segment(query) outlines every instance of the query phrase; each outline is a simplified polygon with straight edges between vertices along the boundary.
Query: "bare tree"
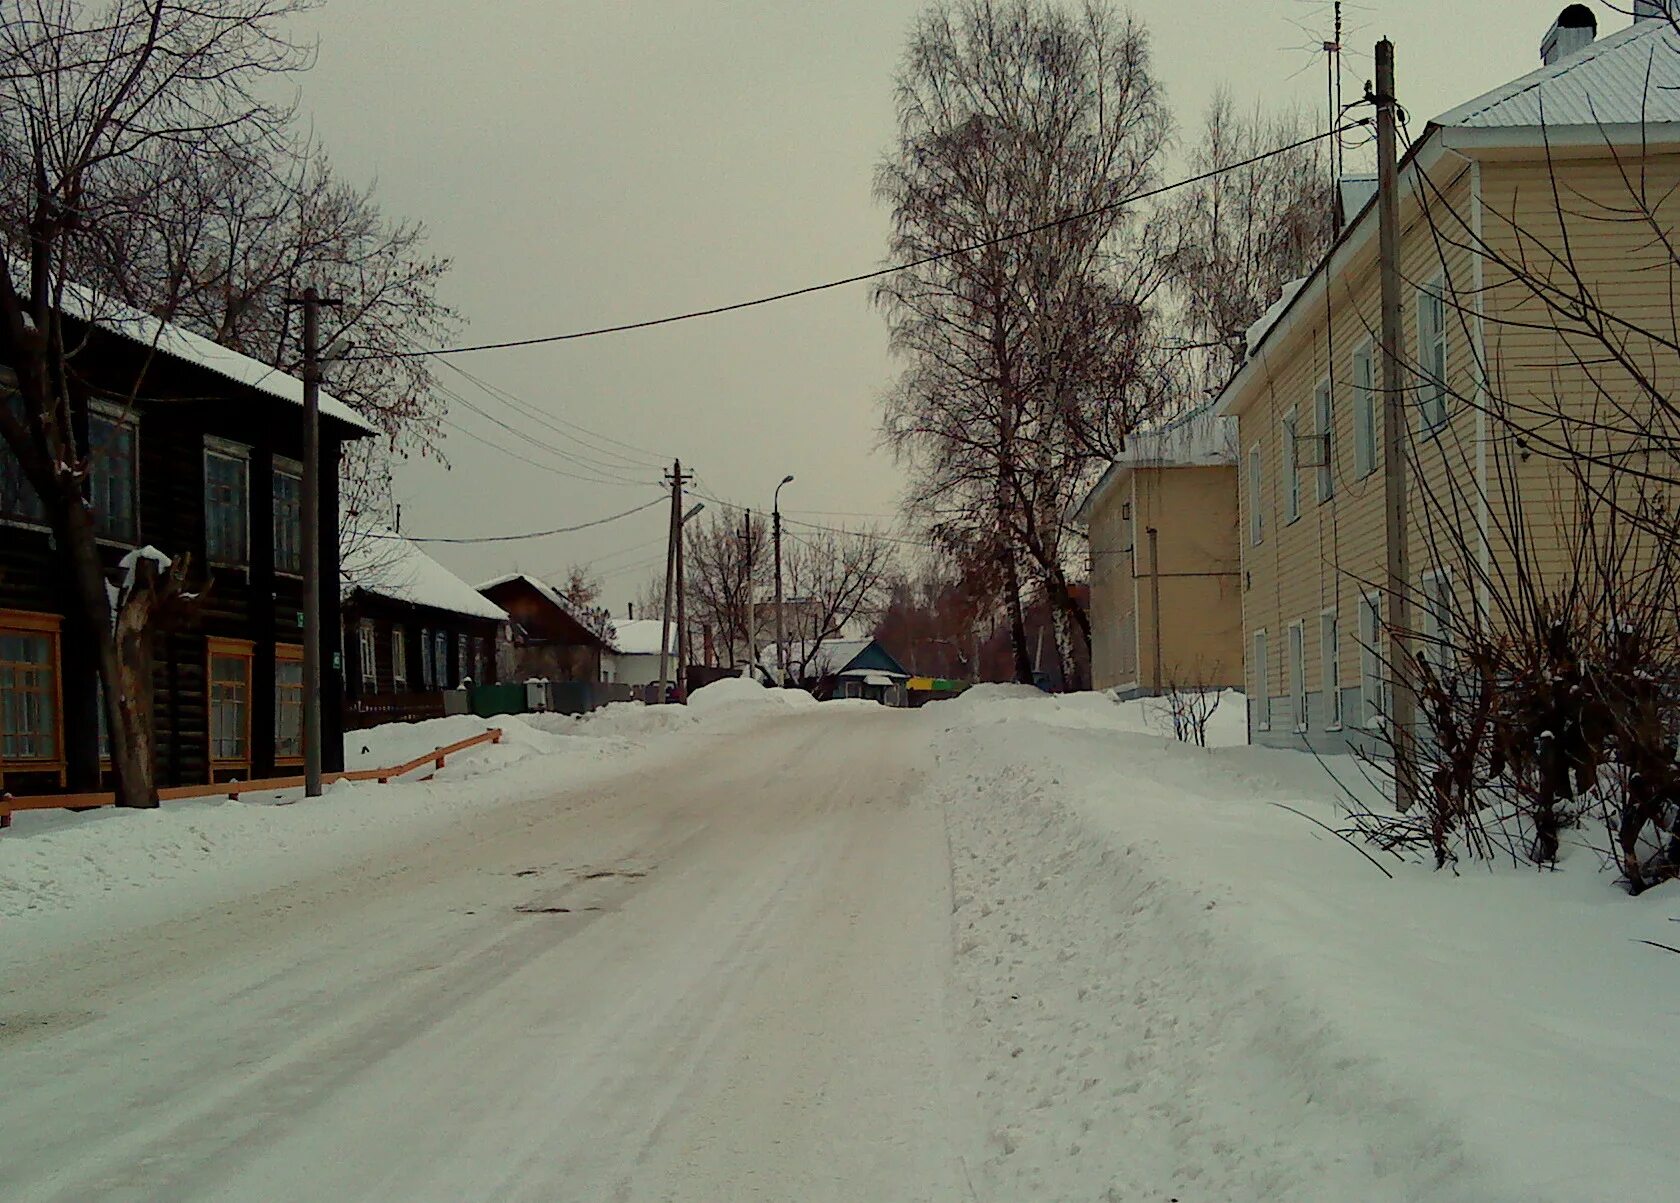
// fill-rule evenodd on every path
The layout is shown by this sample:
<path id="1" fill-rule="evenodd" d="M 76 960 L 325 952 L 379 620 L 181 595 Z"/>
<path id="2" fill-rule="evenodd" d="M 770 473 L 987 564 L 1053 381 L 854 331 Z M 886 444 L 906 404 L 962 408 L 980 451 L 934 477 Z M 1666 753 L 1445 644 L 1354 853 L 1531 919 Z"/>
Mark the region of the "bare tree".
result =
<path id="1" fill-rule="evenodd" d="M 881 538 L 876 531 L 854 532 L 811 532 L 792 536 L 785 561 L 787 595 L 792 600 L 788 608 L 789 672 L 795 680 L 806 680 L 813 665 L 820 662 L 825 645 L 852 630 L 874 626 L 887 599 L 888 589 L 895 563 L 894 545 Z"/>
<path id="2" fill-rule="evenodd" d="M 89 451 L 77 438 L 70 395 L 82 385 L 79 360 L 89 328 L 111 315 L 104 297 L 73 282 L 77 270 L 129 242 L 132 230 L 154 218 L 187 172 L 212 172 L 222 160 L 267 152 L 284 128 L 290 112 L 270 99 L 272 76 L 307 65 L 308 55 L 284 37 L 286 19 L 304 5 L 297 0 L 225 0 L 212 6 L 168 0 L 31 0 L 0 25 L 0 233 L 7 247 L 0 265 L 0 355 L 15 373 L 16 405 L 0 405 L 0 432 L 39 499 L 66 563 L 79 610 L 72 617 L 74 633 L 94 649 L 105 697 L 117 796 L 122 805 L 153 806 L 157 797 L 149 746 L 150 631 L 178 603 L 189 566 L 185 552 L 165 556 L 167 570 L 132 562 L 113 611 L 86 488 Z M 184 290 L 178 286 L 155 297 L 151 313 L 171 317 Z"/>
<path id="3" fill-rule="evenodd" d="M 573 564 L 568 567 L 562 593 L 577 606 L 584 608 L 592 608 L 603 592 L 603 583 L 599 577 L 591 572 L 588 564 Z"/>
<path id="4" fill-rule="evenodd" d="M 706 520 L 696 520 L 684 528 L 688 618 L 691 627 L 710 627 L 726 665 L 753 656 L 772 617 L 767 606 L 759 607 L 749 630 L 749 616 L 753 611 L 753 584 L 762 592 L 768 579 L 770 561 L 767 523 L 754 522 L 749 540 L 741 521 L 719 513 Z M 662 606 L 663 583 L 658 594 Z"/>
<path id="5" fill-rule="evenodd" d="M 1239 167 L 1233 166 L 1305 138 L 1309 130 L 1305 118 L 1293 110 L 1270 116 L 1258 108 L 1246 114 L 1239 111 L 1230 93 L 1221 87 L 1206 112 L 1201 137 L 1190 156 L 1190 174 L 1216 173 L 1178 194 L 1165 210 L 1163 267 L 1169 275 L 1178 327 L 1184 340 L 1174 366 L 1192 405 L 1230 380 L 1246 355 L 1245 334 L 1290 281 L 1305 275 L 1329 247 L 1333 202 L 1322 141 Z"/>
<path id="6" fill-rule="evenodd" d="M 888 277 L 876 291 L 905 370 L 886 402 L 883 429 L 888 444 L 910 469 L 909 509 L 941 542 L 981 552 L 994 561 L 1013 635 L 1017 677 L 1031 679 L 1021 604 L 1023 562 L 1032 564 L 1073 636 L 1089 641 L 1089 618 L 1073 598 L 1064 568 L 1067 500 L 1154 401 L 1154 376 L 1139 349 L 1152 345 L 1153 297 L 1162 279 L 1142 221 L 1123 202 L 1150 185 L 1169 130 L 1169 118 L 1150 69 L 1147 34 L 1138 23 L 1095 1 L 1068 8 L 1038 0 L 955 0 L 930 6 L 914 26 L 897 83 L 899 143 L 877 171 L 877 193 L 893 212 L 892 259 L 918 265 Z"/>

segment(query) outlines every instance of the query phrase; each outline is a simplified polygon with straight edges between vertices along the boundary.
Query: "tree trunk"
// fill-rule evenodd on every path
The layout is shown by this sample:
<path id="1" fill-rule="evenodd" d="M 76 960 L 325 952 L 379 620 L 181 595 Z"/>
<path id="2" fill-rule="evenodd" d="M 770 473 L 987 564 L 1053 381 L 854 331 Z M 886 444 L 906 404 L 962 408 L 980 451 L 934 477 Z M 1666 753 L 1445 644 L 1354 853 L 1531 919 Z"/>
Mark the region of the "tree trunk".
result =
<path id="1" fill-rule="evenodd" d="M 1015 677 L 1016 683 L 1033 684 L 1034 677 L 1028 649 L 1018 570 L 1013 550 L 1006 545 L 1000 548 L 999 556 L 1002 563 L 1006 601 L 1008 606 Z"/>

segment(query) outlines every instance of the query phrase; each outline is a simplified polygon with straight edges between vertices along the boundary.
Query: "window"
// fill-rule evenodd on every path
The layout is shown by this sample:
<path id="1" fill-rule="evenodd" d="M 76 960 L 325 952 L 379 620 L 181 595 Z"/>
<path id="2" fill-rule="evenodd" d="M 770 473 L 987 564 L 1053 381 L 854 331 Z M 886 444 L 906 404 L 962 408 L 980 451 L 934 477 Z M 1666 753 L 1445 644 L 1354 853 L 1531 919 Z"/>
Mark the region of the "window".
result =
<path id="1" fill-rule="evenodd" d="M 420 633 L 421 663 L 422 674 L 421 679 L 423 689 L 428 690 L 432 689 L 436 678 L 434 662 L 432 635 L 430 631 L 422 629 Z"/>
<path id="2" fill-rule="evenodd" d="M 1249 448 L 1249 521 L 1251 545 L 1258 546 L 1262 543 L 1264 531 L 1263 512 L 1261 507 L 1263 478 L 1261 450 L 1258 443 Z"/>
<path id="3" fill-rule="evenodd" d="M 1292 409 L 1284 418 L 1282 426 L 1282 449 L 1285 484 L 1286 522 L 1293 522 L 1300 517 L 1301 494 L 1297 437 L 1297 414 Z"/>
<path id="4" fill-rule="evenodd" d="M 1435 281 L 1419 290 L 1417 296 L 1418 365 L 1421 378 L 1418 401 L 1420 426 L 1425 432 L 1437 430 L 1445 423 L 1447 415 L 1447 346 L 1445 285 L 1438 276 Z"/>
<path id="5" fill-rule="evenodd" d="M 1263 731 L 1271 730 L 1271 712 L 1269 688 L 1269 671 L 1267 659 L 1267 636 L 1265 630 L 1255 632 L 1253 639 L 1252 671 L 1254 676 L 1254 700 L 1253 705 L 1257 728 Z"/>
<path id="6" fill-rule="evenodd" d="M 358 653 L 361 682 L 365 693 L 377 692 L 376 632 L 372 620 L 363 619 L 358 626 Z"/>
<path id="7" fill-rule="evenodd" d="M 273 525 L 274 567 L 279 572 L 297 574 L 302 573 L 302 466 L 293 461 L 276 457 L 274 464 L 272 488 L 273 494 Z"/>
<path id="8" fill-rule="evenodd" d="M 205 496 L 206 552 L 209 562 L 232 565 L 246 564 L 248 557 L 248 453 L 245 448 L 218 440 L 207 439 L 205 455 Z"/>
<path id="9" fill-rule="evenodd" d="M 212 768 L 247 768 L 250 760 L 250 709 L 253 645 L 247 641 L 213 638 L 208 641 L 210 690 L 210 736 Z"/>
<path id="10" fill-rule="evenodd" d="M 0 516 L 16 521 L 44 525 L 46 520 L 45 509 L 33 485 L 27 478 L 9 442 L 0 437 Z M 22 397 L 15 389 L 15 377 L 8 368 L 0 367 L 0 398 L 21 421 L 25 415 Z"/>
<path id="11" fill-rule="evenodd" d="M 1385 635 L 1383 626 L 1381 596 L 1375 592 L 1362 594 L 1359 605 L 1359 639 L 1361 647 L 1361 723 L 1367 728 L 1379 727 L 1388 710 L 1383 669 Z"/>
<path id="12" fill-rule="evenodd" d="M 1450 577 L 1447 573 L 1425 573 L 1420 582 L 1420 599 L 1418 626 L 1419 646 L 1414 650 L 1439 673 L 1445 673 L 1451 666 L 1452 614 L 1452 595 Z"/>
<path id="13" fill-rule="evenodd" d="M 1321 684 L 1325 696 L 1324 709 L 1326 725 L 1329 729 L 1340 729 L 1343 723 L 1340 670 L 1339 621 L 1335 610 L 1321 614 Z"/>
<path id="14" fill-rule="evenodd" d="M 433 653 L 436 689 L 449 689 L 450 683 L 448 662 L 449 644 L 447 631 L 435 631 L 433 635 Z"/>
<path id="15" fill-rule="evenodd" d="M 303 735 L 304 688 L 303 677 L 303 648 L 298 645 L 277 645 L 275 652 L 275 756 L 277 761 L 298 760 L 304 756 Z"/>
<path id="16" fill-rule="evenodd" d="M 391 634 L 391 651 L 393 690 L 397 692 L 405 692 L 408 684 L 406 634 L 403 625 L 394 625 Z"/>
<path id="17" fill-rule="evenodd" d="M 1289 678 L 1287 683 L 1293 702 L 1296 732 L 1303 732 L 1308 729 L 1307 696 L 1305 671 L 1304 624 L 1296 621 L 1288 629 L 1288 670 Z"/>
<path id="18" fill-rule="evenodd" d="M 1372 473 L 1376 469 L 1379 425 L 1376 382 L 1374 371 L 1374 347 L 1369 341 L 1354 352 L 1352 363 L 1352 382 L 1354 410 L 1354 468 L 1356 476 L 1362 478 Z"/>
<path id="19" fill-rule="evenodd" d="M 137 421 L 134 415 L 117 407 L 98 405 L 89 414 L 90 488 L 97 535 L 131 545 L 138 541 Z"/>
<path id="20" fill-rule="evenodd" d="M 1330 380 L 1321 380 L 1315 392 L 1315 439 L 1312 458 L 1317 464 L 1317 499 L 1321 504 L 1331 499 L 1334 493 L 1333 450 L 1333 429 L 1332 390 Z"/>
<path id="21" fill-rule="evenodd" d="M 489 684 L 492 678 L 491 663 L 491 656 L 492 640 L 486 637 L 479 637 L 475 640 L 476 648 L 477 680 L 481 684 Z"/>
<path id="22" fill-rule="evenodd" d="M 469 635 L 458 633 L 456 650 L 457 654 L 457 685 L 464 684 L 473 673 L 473 661 L 471 656 Z"/>
<path id="23" fill-rule="evenodd" d="M 10 767 L 22 762 L 37 768 L 61 764 L 61 701 L 58 676 L 60 619 L 56 616 L 14 612 L 0 612 L 0 767 Z"/>

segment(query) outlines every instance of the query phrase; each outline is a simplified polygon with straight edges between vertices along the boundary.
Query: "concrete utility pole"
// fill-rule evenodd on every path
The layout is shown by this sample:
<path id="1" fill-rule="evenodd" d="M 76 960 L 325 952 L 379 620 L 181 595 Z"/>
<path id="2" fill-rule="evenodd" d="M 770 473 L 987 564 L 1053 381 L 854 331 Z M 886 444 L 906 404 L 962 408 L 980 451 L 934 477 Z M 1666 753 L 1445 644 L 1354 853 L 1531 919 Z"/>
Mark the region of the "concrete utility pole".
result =
<path id="1" fill-rule="evenodd" d="M 319 391 L 321 379 L 319 356 L 319 308 L 340 305 L 339 300 L 322 298 L 314 287 L 307 287 L 300 298 L 287 298 L 286 304 L 303 308 L 303 357 L 304 451 L 302 468 L 301 563 L 303 578 L 303 739 L 306 797 L 322 795 L 321 641 L 320 446 Z"/>
<path id="2" fill-rule="evenodd" d="M 675 459 L 668 479 L 671 489 L 671 504 L 669 524 L 666 575 L 661 622 L 662 626 L 657 703 L 666 701 L 666 692 L 670 679 L 670 641 L 672 621 L 673 593 L 681 528 L 682 489 L 686 479 L 681 470 L 680 459 Z"/>
<path id="3" fill-rule="evenodd" d="M 785 688 L 788 684 L 788 658 L 785 631 L 782 562 L 782 530 L 779 506 L 779 494 L 782 487 L 794 481 L 794 476 L 790 474 L 785 476 L 776 489 L 773 498 L 773 534 L 775 573 L 775 618 L 779 683 Z"/>
<path id="4" fill-rule="evenodd" d="M 1409 627 L 1409 571 L 1405 385 L 1403 377 L 1396 118 L 1393 44 L 1385 38 L 1375 48 L 1381 324 L 1383 363 L 1383 454 L 1386 512 L 1386 566 L 1388 653 L 1391 694 L 1388 717 L 1395 756 L 1396 805 L 1402 812 L 1409 808 L 1415 795 L 1411 749 L 1414 713 L 1406 633 Z"/>

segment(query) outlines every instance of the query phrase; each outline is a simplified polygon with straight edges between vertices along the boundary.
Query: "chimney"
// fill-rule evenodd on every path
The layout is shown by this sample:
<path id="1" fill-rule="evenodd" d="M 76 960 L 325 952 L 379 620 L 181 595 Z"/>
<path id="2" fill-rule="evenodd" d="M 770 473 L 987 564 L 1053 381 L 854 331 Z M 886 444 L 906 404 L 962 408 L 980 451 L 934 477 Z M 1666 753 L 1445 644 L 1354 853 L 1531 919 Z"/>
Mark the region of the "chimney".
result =
<path id="1" fill-rule="evenodd" d="M 1597 32 L 1597 18 L 1584 4 L 1571 4 L 1562 11 L 1541 42 L 1540 53 L 1543 64 L 1549 66 L 1577 53 L 1593 43 Z"/>
<path id="2" fill-rule="evenodd" d="M 634 601 L 627 603 L 627 619 L 633 621 L 634 619 Z"/>

